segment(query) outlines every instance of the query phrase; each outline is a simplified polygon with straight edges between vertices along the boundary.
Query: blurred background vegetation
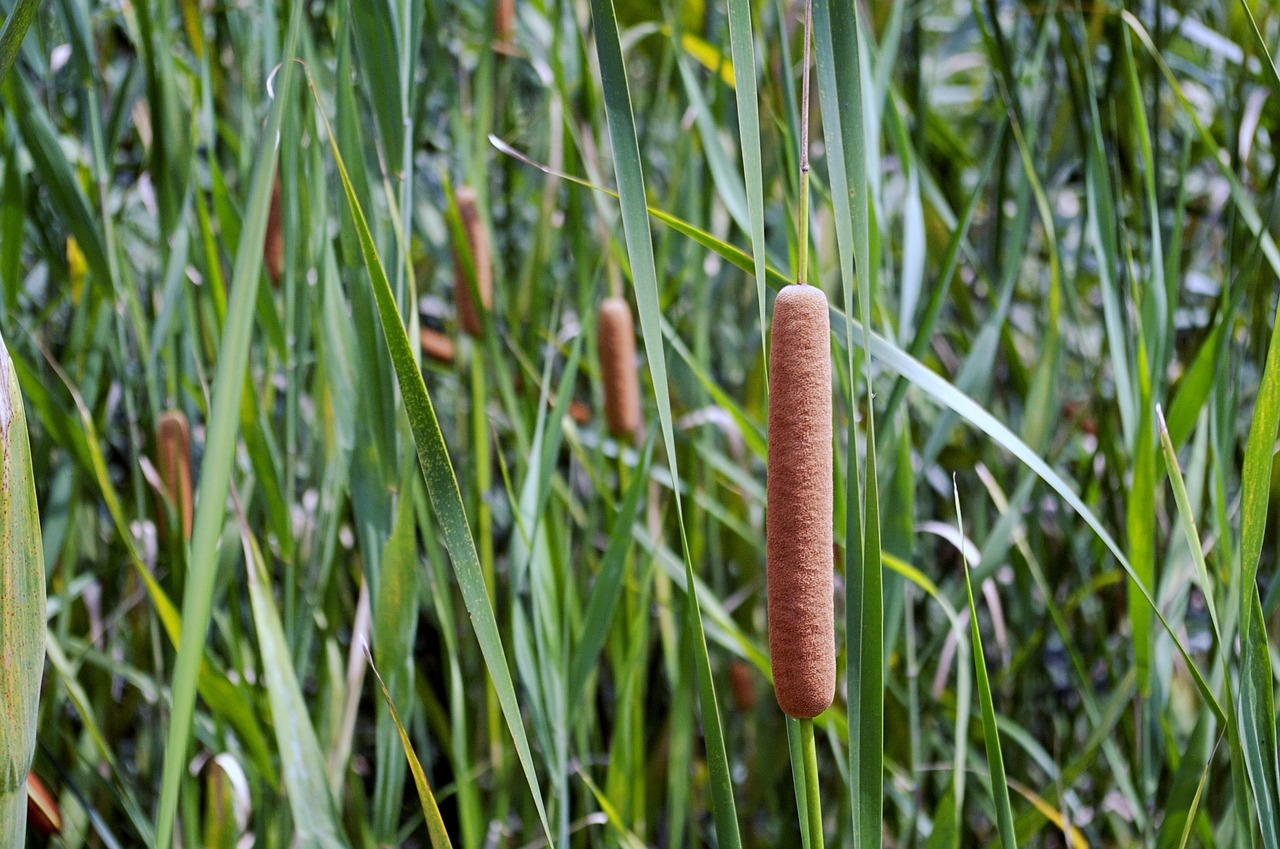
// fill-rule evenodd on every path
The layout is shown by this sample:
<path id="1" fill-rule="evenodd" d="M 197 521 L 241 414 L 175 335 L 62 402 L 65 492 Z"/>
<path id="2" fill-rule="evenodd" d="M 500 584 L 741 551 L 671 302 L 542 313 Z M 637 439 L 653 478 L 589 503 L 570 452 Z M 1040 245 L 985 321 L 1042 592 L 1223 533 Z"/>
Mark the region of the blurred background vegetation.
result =
<path id="1" fill-rule="evenodd" d="M 17 0 L 17 14 L 38 8 L 4 83 L 0 119 L 0 325 L 25 395 L 48 575 L 48 653 L 34 768 L 61 812 L 60 834 L 32 826 L 31 846 L 167 846 L 191 846 L 738 846 L 816 845 L 800 818 L 788 760 L 797 740 L 771 696 L 764 613 L 765 323 L 771 294 L 797 267 L 803 4 L 790 1 L 514 0 L 414 0 L 230 3 L 219 0 Z M 836 846 L 994 846 L 1006 812 L 1021 846 L 1280 847 L 1273 651 L 1279 593 L 1273 459 L 1280 399 L 1276 231 L 1280 81 L 1271 57 L 1280 19 L 1267 3 L 912 1 L 856 5 L 820 0 L 815 9 L 810 266 L 835 310 L 838 686 L 836 705 L 815 722 L 826 840 Z M 634 441 L 607 433 L 597 353 L 597 305 L 616 291 L 638 309 L 645 425 Z M 492 270 L 493 306 L 476 337 L 458 328 L 454 291 L 478 283 L 481 265 Z M 490 250 L 477 250 L 455 199 L 471 187 Z M 617 143 L 633 115 L 639 156 Z M 754 49 L 730 52 L 731 23 Z M 175 472 L 190 453 L 192 490 Z M 1000 756 L 1008 789 L 989 782 Z M 755 103 L 757 136 L 740 135 Z"/>

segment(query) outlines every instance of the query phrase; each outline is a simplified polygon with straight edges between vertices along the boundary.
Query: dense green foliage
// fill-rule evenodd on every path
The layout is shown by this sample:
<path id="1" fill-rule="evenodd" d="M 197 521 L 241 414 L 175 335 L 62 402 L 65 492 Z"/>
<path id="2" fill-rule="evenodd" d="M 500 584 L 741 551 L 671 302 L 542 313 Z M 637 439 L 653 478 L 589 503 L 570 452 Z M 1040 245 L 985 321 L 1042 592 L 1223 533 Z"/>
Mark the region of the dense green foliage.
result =
<path id="1" fill-rule="evenodd" d="M 356 0 L 234 4 L 185 0 L 17 2 L 0 36 L 0 326 L 25 399 L 48 578 L 48 662 L 40 700 L 35 771 L 56 792 L 65 825 L 54 846 L 323 846 L 819 846 L 896 846 L 1208 846 L 1280 849 L 1275 689 L 1280 498 L 1273 498 L 1280 385 L 1277 321 L 1280 82 L 1272 57 L 1280 16 L 1258 5 L 814 1 L 807 222 L 800 227 L 804 4 L 787 0 L 517 0 L 511 32 L 497 32 L 501 0 Z M 837 701 L 811 725 L 784 719 L 771 694 L 765 625 L 766 328 L 773 292 L 798 274 L 802 241 L 810 280 L 829 294 L 835 379 Z M 614 292 L 634 305 L 646 425 L 634 444 L 608 436 L 597 352 L 597 305 Z M 184 534 L 184 499 L 156 445 L 156 421 L 176 409 L 190 421 L 195 517 Z M 491 263 L 494 304 L 476 338 L 458 329 L 454 293 Z M 472 252 L 455 194 L 473 187 L 491 252 Z M 424 358 L 417 343 L 424 328 L 453 337 L 454 357 Z"/>

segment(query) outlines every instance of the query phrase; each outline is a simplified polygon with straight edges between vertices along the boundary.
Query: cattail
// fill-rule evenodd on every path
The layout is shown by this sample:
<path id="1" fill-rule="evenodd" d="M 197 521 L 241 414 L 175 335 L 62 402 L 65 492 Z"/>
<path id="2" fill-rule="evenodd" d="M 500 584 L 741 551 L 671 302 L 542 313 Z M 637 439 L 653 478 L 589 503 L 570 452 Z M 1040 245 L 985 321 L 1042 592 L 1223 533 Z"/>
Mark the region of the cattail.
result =
<path id="1" fill-rule="evenodd" d="M 193 515 L 191 451 L 189 425 L 186 417 L 180 410 L 171 410 L 161 414 L 156 424 L 157 463 L 166 501 L 174 505 L 180 519 L 183 538 L 190 539 Z"/>
<path id="2" fill-rule="evenodd" d="M 514 30 L 515 6 L 515 0 L 496 0 L 494 11 L 494 22 L 495 40 L 500 44 L 510 43 Z"/>
<path id="3" fill-rule="evenodd" d="M 420 341 L 423 355 L 428 358 L 444 364 L 452 363 L 456 353 L 456 347 L 452 338 L 441 332 L 422 325 L 420 329 Z"/>
<path id="4" fill-rule="evenodd" d="M 592 417 L 591 409 L 583 402 L 577 399 L 573 399 L 570 403 L 568 412 L 571 419 L 579 426 L 583 426 L 589 423 Z"/>
<path id="5" fill-rule="evenodd" d="M 632 437 L 640 430 L 641 409 L 636 361 L 634 327 L 630 310 L 625 298 L 609 297 L 602 302 L 599 309 L 598 328 L 598 351 L 604 386 L 606 419 L 609 431 L 615 438 Z"/>
<path id="6" fill-rule="evenodd" d="M 796 718 L 811 718 L 823 712 L 834 699 L 836 667 L 835 658 L 833 581 L 832 400 L 828 304 L 822 290 L 810 285 L 789 285 L 778 294 L 775 307 L 770 365 L 767 477 L 767 602 L 770 651 L 776 698 L 784 713 Z"/>
<path id="7" fill-rule="evenodd" d="M 27 816 L 27 778 L 35 748 L 38 700 L 45 654 L 45 582 L 41 535 L 27 426 L 16 372 L 3 342 L 0 338 L 0 541 L 0 671 L 0 847 L 24 846 Z"/>
<path id="8" fill-rule="evenodd" d="M 492 307 L 492 273 L 487 232 L 479 217 L 475 191 L 468 186 L 457 189 L 456 199 L 475 273 L 475 286 L 480 298 L 480 306 L 486 312 Z M 474 337 L 479 337 L 483 330 L 480 314 L 472 298 L 464 263 L 455 245 L 454 259 L 455 271 L 455 296 L 459 322 L 465 332 Z"/>
<path id="9" fill-rule="evenodd" d="M 744 660 L 736 659 L 731 664 L 729 668 L 732 699 L 739 713 L 750 713 L 755 706 L 756 696 L 751 665 Z"/>
<path id="10" fill-rule="evenodd" d="M 33 772 L 28 774 L 27 783 L 27 801 L 28 821 L 33 831 L 44 836 L 60 834 L 62 830 L 62 819 L 59 806 L 56 798 Z"/>
<path id="11" fill-rule="evenodd" d="M 283 276 L 285 251 L 281 205 L 281 184 L 277 174 L 274 183 L 269 208 L 267 227 L 264 245 L 264 262 L 273 286 L 279 287 Z"/>

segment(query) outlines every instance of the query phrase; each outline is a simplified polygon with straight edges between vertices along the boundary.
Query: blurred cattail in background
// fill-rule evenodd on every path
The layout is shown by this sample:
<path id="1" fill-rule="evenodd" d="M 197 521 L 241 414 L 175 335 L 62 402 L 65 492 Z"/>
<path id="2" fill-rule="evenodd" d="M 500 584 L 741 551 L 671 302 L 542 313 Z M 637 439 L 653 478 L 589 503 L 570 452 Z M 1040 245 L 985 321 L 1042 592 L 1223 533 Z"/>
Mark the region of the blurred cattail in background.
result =
<path id="1" fill-rule="evenodd" d="M 441 332 L 422 325 L 420 329 L 420 341 L 423 357 L 448 365 L 454 361 L 456 353 L 456 346 L 452 338 Z"/>
<path id="2" fill-rule="evenodd" d="M 488 311 L 492 305 L 492 273 L 487 232 L 479 216 L 475 191 L 468 187 L 460 187 L 455 196 L 475 273 L 475 287 L 480 299 L 479 310 L 472 297 L 464 262 L 456 244 L 454 248 L 455 292 L 458 320 L 464 331 L 473 337 L 479 337 L 483 331 L 480 310 Z"/>
<path id="3" fill-rule="evenodd" d="M 731 693 L 736 709 L 743 714 L 749 713 L 754 709 L 756 698 L 752 667 L 748 662 L 740 659 L 735 659 L 729 666 Z"/>
<path id="4" fill-rule="evenodd" d="M 600 304 L 598 320 L 598 351 L 604 387 L 606 419 L 609 431 L 616 438 L 633 438 L 640 429 L 641 413 L 634 330 L 632 315 L 626 300 L 620 297 L 609 297 Z"/>
<path id="5" fill-rule="evenodd" d="M 39 694 L 44 662 L 46 617 L 44 563 L 27 425 L 16 372 L 4 343 L 0 338 L 0 541 L 0 662 L 0 848 L 24 846 L 28 806 L 27 780 L 35 746 Z"/>
<path id="6" fill-rule="evenodd" d="M 275 178 L 269 209 L 266 234 L 264 244 L 264 262 L 273 286 L 279 287 L 283 276 L 285 251 L 281 203 L 281 184 L 278 174 Z"/>
<path id="7" fill-rule="evenodd" d="M 170 410 L 161 414 L 156 425 L 157 465 L 164 491 L 163 496 L 174 508 L 179 519 L 183 539 L 190 539 L 193 516 L 191 449 L 189 425 L 186 417 L 180 410 Z M 167 527 L 167 511 L 162 509 L 162 527 Z"/>
<path id="8" fill-rule="evenodd" d="M 829 317 L 826 296 L 815 286 L 789 285 L 776 298 L 769 362 L 769 385 L 766 536 L 768 633 L 776 698 L 784 713 L 796 718 L 811 718 L 823 712 L 834 699 L 836 669 L 835 656 L 833 574 L 833 499 L 832 402 Z"/>

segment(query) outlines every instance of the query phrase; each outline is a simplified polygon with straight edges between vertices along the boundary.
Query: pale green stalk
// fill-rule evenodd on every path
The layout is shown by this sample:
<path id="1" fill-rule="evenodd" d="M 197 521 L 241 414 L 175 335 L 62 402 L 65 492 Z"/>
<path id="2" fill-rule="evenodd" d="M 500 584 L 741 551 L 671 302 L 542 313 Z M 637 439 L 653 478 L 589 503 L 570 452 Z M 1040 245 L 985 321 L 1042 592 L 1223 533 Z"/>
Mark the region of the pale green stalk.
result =
<path id="1" fill-rule="evenodd" d="M 26 781 L 35 747 L 39 691 L 44 660 L 45 618 L 45 585 L 42 546 L 26 420 L 15 369 L 4 343 L 0 338 L 0 516 L 0 849 L 24 846 L 26 819 Z"/>

